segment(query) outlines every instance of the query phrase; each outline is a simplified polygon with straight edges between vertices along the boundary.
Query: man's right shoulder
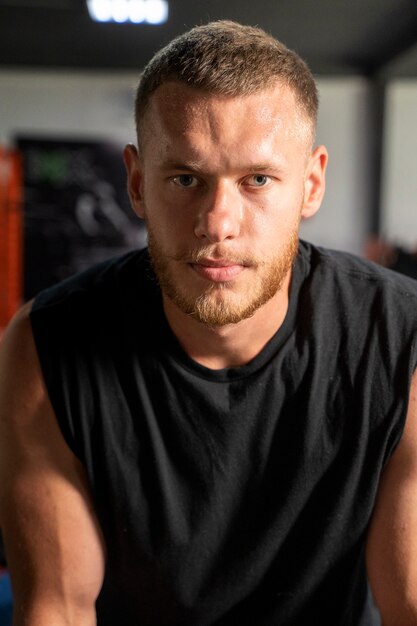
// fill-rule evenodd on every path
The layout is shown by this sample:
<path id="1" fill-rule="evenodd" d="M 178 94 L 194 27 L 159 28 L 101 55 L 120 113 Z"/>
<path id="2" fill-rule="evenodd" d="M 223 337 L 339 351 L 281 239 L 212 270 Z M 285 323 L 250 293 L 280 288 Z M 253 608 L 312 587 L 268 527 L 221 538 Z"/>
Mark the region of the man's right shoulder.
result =
<path id="1" fill-rule="evenodd" d="M 23 305 L 11 320 L 0 341 L 0 401 L 8 398 L 12 390 L 19 389 L 19 394 L 22 398 L 29 394 L 33 400 L 40 400 L 44 392 L 41 380 L 39 365 L 34 341 L 30 317 L 33 306 L 33 299 Z"/>
<path id="2" fill-rule="evenodd" d="M 30 317 L 34 301 L 33 299 L 20 306 L 22 307 L 16 312 L 0 337 L 0 365 L 2 365 L 2 359 L 6 358 L 9 359 L 14 356 L 20 358 L 32 351 L 31 350 L 33 339 Z"/>

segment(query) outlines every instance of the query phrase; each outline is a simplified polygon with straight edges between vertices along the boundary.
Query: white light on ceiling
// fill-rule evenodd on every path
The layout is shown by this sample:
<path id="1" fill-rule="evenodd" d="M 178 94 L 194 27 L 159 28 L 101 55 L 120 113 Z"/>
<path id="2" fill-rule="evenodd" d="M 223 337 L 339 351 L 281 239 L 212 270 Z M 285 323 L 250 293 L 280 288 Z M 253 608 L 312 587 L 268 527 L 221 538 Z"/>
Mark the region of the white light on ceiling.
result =
<path id="1" fill-rule="evenodd" d="M 130 0 L 129 18 L 132 23 L 140 23 L 145 21 L 146 15 L 146 7 L 145 0 Z"/>
<path id="2" fill-rule="evenodd" d="M 112 11 L 111 10 L 111 4 L 110 0 L 102 0 L 98 1 L 94 0 L 88 0 L 87 4 L 90 16 L 93 20 L 101 22 L 106 22 L 111 20 Z"/>
<path id="3" fill-rule="evenodd" d="M 107 22 L 111 21 L 119 23 L 131 22 L 132 23 L 139 23 L 160 24 L 166 22 L 168 18 L 168 0 L 87 0 L 88 10 L 91 18 L 96 21 L 103 22 Z"/>
<path id="4" fill-rule="evenodd" d="M 146 0 L 146 21 L 151 24 L 159 24 L 167 21 L 168 15 L 168 5 L 166 0 Z"/>
<path id="5" fill-rule="evenodd" d="M 129 20 L 129 4 L 127 0 L 119 0 L 112 2 L 112 20 L 119 23 L 123 23 Z"/>

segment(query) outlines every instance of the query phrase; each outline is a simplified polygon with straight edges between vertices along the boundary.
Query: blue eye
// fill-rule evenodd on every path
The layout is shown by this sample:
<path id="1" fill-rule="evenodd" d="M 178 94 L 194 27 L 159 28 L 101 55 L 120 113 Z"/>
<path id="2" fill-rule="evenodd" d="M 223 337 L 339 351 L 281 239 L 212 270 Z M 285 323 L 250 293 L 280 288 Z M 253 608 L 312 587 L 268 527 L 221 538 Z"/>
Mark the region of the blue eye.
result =
<path id="1" fill-rule="evenodd" d="M 183 174 L 173 178 L 174 183 L 182 187 L 186 188 L 193 187 L 195 186 L 197 182 L 194 176 L 189 174 Z"/>
<path id="2" fill-rule="evenodd" d="M 259 187 L 263 186 L 267 183 L 269 179 L 268 176 L 260 174 L 257 174 L 252 176 L 253 185 Z"/>

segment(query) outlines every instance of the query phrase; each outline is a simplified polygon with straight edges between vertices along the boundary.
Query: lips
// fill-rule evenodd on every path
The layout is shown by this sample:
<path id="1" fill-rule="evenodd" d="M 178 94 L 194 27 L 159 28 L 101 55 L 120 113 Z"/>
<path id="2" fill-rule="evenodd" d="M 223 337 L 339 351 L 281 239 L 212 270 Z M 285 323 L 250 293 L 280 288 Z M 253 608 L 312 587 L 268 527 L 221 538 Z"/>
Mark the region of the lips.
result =
<path id="1" fill-rule="evenodd" d="M 201 277 L 213 282 L 227 282 L 237 277 L 245 269 L 244 265 L 224 259 L 203 259 L 196 263 L 192 263 L 191 266 Z"/>

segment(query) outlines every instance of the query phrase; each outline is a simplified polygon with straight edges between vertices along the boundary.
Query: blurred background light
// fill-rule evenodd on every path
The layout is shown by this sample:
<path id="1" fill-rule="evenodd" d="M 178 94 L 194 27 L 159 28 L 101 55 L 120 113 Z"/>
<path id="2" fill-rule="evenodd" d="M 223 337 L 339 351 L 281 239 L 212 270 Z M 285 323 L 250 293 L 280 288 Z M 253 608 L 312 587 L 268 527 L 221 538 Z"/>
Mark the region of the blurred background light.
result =
<path id="1" fill-rule="evenodd" d="M 162 23 L 167 21 L 168 15 L 168 4 L 166 0 L 146 0 L 146 21 L 151 24 L 157 24 Z"/>
<path id="2" fill-rule="evenodd" d="M 146 6 L 144 0 L 130 0 L 129 15 L 131 23 L 140 23 L 145 20 L 146 12 Z"/>
<path id="3" fill-rule="evenodd" d="M 112 20 L 119 23 L 123 23 L 129 21 L 129 4 L 127 0 L 117 0 L 112 2 Z"/>
<path id="4" fill-rule="evenodd" d="M 127 22 L 136 23 L 160 24 L 166 22 L 168 18 L 168 0 L 87 0 L 87 4 L 90 17 L 95 21 L 106 22 L 126 23 Z"/>

